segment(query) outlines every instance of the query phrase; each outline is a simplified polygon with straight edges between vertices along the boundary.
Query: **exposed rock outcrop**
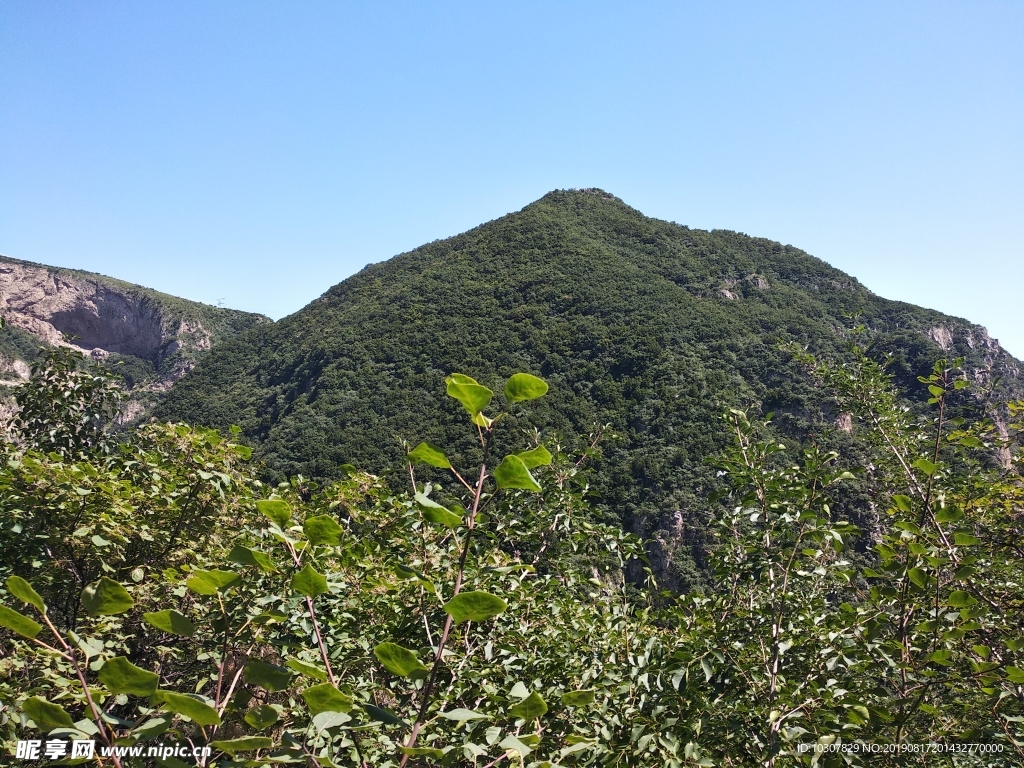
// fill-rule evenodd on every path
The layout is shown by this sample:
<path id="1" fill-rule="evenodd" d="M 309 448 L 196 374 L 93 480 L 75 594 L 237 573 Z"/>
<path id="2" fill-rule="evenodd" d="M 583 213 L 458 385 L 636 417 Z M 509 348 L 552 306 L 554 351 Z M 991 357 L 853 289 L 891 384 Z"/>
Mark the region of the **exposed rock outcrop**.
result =
<path id="1" fill-rule="evenodd" d="M 216 342 L 267 319 L 263 316 L 210 306 L 188 301 L 96 274 L 57 268 L 0 257 L 0 313 L 11 327 L 31 334 L 46 344 L 73 346 L 100 361 L 114 355 L 127 356 L 151 363 L 155 377 L 150 386 L 156 389 L 165 388 L 193 368 L 196 358 Z M 28 369 L 25 361 L 7 356 L 0 362 L 8 380 L 27 377 Z"/>

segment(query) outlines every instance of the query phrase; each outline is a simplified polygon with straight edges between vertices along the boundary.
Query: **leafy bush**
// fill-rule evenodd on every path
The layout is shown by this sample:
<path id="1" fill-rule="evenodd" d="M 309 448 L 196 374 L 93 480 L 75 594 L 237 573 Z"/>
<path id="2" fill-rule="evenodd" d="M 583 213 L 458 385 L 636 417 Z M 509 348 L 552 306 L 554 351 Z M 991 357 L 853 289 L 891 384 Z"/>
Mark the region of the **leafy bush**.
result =
<path id="1" fill-rule="evenodd" d="M 1017 764 L 1024 753 L 1020 519 L 1024 498 L 1020 475 L 989 460 L 995 449 L 1020 451 L 992 425 L 948 417 L 948 403 L 966 384 L 957 362 L 939 364 L 924 380 L 935 411 L 919 420 L 901 403 L 883 369 L 861 354 L 838 367 L 804 357 L 815 383 L 831 392 L 875 452 L 854 472 L 833 451 L 778 441 L 766 424 L 737 409 L 725 415 L 735 440 L 716 460 L 727 512 L 715 517 L 707 557 L 713 571 L 707 589 L 679 596 L 659 592 L 651 576 L 632 585 L 623 576 L 630 561 L 643 573 L 642 542 L 592 518 L 582 464 L 526 431 L 526 443 L 503 456 L 495 451 L 497 430 L 522 422 L 548 385 L 527 373 L 508 378 L 497 413 L 492 391 L 463 374 L 446 378 L 447 393 L 469 419 L 479 458 L 471 472 L 458 468 L 445 450 L 426 441 L 406 450 L 409 491 L 397 492 L 376 477 L 347 467 L 346 477 L 322 488 L 301 476 L 269 489 L 241 468 L 249 449 L 213 431 L 153 423 L 112 449 L 92 441 L 70 456 L 11 447 L 0 475 L 7 594 L 0 615 L 7 653 L 0 661 L 0 691 L 8 743 L 29 729 L 126 746 L 165 741 L 211 745 L 205 765 L 499 766 L 727 765 L 931 765 L 933 754 L 828 752 L 828 745 L 981 742 L 1005 751 L 983 756 L 944 754 L 953 765 Z M 862 482 L 881 523 L 861 532 L 832 511 L 839 487 Z M 865 566 L 848 558 L 852 536 L 870 537 L 875 557 Z M 183 765 L 176 758 L 114 757 L 114 765 Z"/>

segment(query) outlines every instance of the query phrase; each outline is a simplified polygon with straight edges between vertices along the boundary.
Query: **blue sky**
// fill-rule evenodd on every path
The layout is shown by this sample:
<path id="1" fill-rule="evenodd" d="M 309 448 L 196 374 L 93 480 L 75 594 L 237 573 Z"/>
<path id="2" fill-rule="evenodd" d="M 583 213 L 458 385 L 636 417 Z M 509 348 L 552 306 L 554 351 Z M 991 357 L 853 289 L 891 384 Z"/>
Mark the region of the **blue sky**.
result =
<path id="1" fill-rule="evenodd" d="M 648 214 L 699 228 L 733 229 L 795 245 L 854 275 L 880 295 L 932 307 L 982 323 L 1013 353 L 1024 357 L 1024 238 L 1024 2 L 646 2 L 388 3 L 244 2 L 0 2 L 0 254 L 100 272 L 193 299 L 283 317 L 363 266 L 519 209 L 552 189 L 597 186 Z"/>

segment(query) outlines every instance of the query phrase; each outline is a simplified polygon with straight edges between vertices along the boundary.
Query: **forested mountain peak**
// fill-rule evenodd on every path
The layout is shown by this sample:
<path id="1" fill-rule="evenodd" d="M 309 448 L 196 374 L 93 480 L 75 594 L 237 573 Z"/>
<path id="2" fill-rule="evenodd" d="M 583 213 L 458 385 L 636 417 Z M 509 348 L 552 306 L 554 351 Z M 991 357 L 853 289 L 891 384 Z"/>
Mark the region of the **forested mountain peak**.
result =
<path id="1" fill-rule="evenodd" d="M 598 512 L 657 542 L 651 553 L 659 570 L 673 579 L 690 580 L 713 473 L 703 462 L 728 440 L 720 421 L 723 409 L 736 407 L 775 411 L 778 430 L 801 441 L 820 434 L 840 417 L 821 397 L 792 352 L 794 344 L 840 360 L 847 352 L 852 326 L 863 325 L 861 338 L 878 358 L 890 357 L 890 369 L 906 392 L 917 391 L 936 358 L 963 355 L 994 403 L 1020 389 L 1020 366 L 976 325 L 933 311 L 877 297 L 852 277 L 794 247 L 725 230 L 701 231 L 648 217 L 603 190 L 555 190 L 517 212 L 368 267 L 335 286 L 304 309 L 272 325 L 259 326 L 217 347 L 168 393 L 158 415 L 221 427 L 236 423 L 253 442 L 270 475 L 338 476 L 342 463 L 379 473 L 402 464 L 402 441 L 430 440 L 470 454 L 474 445 L 457 429 L 457 406 L 444 396 L 444 376 L 458 370 L 488 385 L 516 371 L 533 371 L 550 381 L 551 394 L 533 415 L 545 440 L 580 449 L 597 429 L 616 434 L 597 461 L 592 499 Z M 856 439 L 839 429 L 832 440 Z"/>

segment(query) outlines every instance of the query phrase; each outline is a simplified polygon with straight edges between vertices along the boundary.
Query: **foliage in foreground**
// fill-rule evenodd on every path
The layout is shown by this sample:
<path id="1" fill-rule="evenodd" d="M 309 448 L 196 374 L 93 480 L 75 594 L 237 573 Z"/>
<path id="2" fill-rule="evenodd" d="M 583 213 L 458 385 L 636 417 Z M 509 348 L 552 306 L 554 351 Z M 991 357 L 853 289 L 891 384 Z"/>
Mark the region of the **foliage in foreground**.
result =
<path id="1" fill-rule="evenodd" d="M 1024 494 L 1019 475 L 988 463 L 1000 439 L 989 427 L 946 418 L 946 399 L 966 382 L 956 364 L 940 363 L 927 381 L 935 416 L 919 421 L 902 407 L 883 371 L 864 357 L 847 368 L 806 362 L 877 447 L 870 465 L 851 471 L 834 452 L 786 445 L 740 410 L 725 416 L 736 439 L 718 460 L 727 512 L 717 517 L 708 557 L 715 578 L 708 591 L 675 597 L 623 580 L 625 564 L 643 558 L 641 541 L 590 519 L 582 462 L 548 450 L 534 433 L 514 453 L 493 457 L 494 435 L 513 414 L 521 421 L 548 385 L 521 373 L 506 382 L 503 411 L 492 409 L 493 392 L 459 373 L 447 378 L 447 392 L 464 410 L 479 441 L 479 461 L 471 473 L 452 466 L 443 449 L 425 442 L 408 451 L 409 491 L 396 492 L 371 475 L 351 470 L 346 478 L 321 490 L 301 477 L 271 489 L 249 478 L 241 465 L 249 450 L 212 431 L 153 424 L 116 446 L 101 432 L 42 451 L 50 429 L 27 429 L 0 469 L 4 655 L 0 660 L 0 697 L 7 745 L 33 731 L 123 745 L 176 741 L 215 748 L 205 765 L 495 766 L 1016 764 L 1024 753 L 1020 522 Z M 875 556 L 868 567 L 847 560 L 855 526 L 834 518 L 829 501 L 856 471 L 864 474 L 883 524 L 868 532 Z M 829 745 L 933 742 L 994 744 L 1001 754 L 830 753 Z M 119 757 L 109 765 L 183 765 L 177 759 Z M 56 373 L 35 386 L 62 389 Z M 61 390 L 75 403 L 90 392 Z"/>

